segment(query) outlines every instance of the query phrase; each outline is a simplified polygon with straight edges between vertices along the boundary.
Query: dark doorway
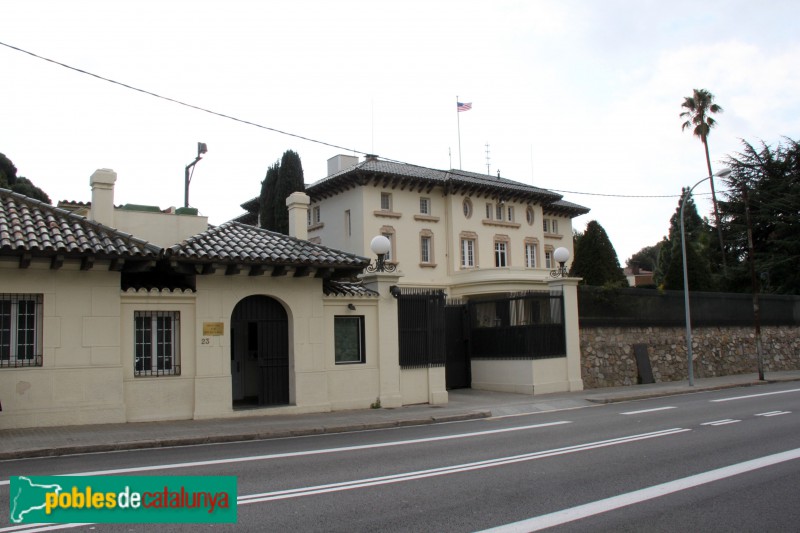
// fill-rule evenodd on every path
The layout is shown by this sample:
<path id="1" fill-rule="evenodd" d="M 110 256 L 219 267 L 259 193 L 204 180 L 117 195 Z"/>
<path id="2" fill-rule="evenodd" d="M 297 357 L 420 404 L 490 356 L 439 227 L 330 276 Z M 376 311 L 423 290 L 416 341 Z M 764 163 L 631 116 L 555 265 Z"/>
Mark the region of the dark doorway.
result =
<path id="1" fill-rule="evenodd" d="M 446 368 L 446 389 L 471 388 L 471 371 L 468 350 L 468 321 L 467 306 L 463 304 L 448 303 L 445 307 Z"/>
<path id="2" fill-rule="evenodd" d="M 278 301 L 269 297 L 256 295 L 248 297 L 240 301 L 233 310 L 231 321 L 231 368 L 233 401 L 235 406 L 261 405 L 262 406 L 289 404 L 289 364 L 288 319 L 286 311 Z"/>

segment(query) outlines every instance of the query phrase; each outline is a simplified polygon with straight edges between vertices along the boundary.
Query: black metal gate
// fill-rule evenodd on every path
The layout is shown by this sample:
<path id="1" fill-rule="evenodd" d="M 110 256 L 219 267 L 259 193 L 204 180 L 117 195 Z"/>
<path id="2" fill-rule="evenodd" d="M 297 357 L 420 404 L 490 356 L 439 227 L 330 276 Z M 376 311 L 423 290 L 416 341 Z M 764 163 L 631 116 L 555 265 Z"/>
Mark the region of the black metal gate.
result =
<path id="1" fill-rule="evenodd" d="M 403 288 L 398 298 L 398 314 L 399 356 L 401 368 L 420 368 L 444 365 L 446 361 L 445 344 L 445 295 L 443 290 L 409 289 Z"/>
<path id="2" fill-rule="evenodd" d="M 460 302 L 447 302 L 445 309 L 445 332 L 446 354 L 446 389 L 471 388 L 471 371 L 468 347 L 468 319 L 467 306 Z"/>

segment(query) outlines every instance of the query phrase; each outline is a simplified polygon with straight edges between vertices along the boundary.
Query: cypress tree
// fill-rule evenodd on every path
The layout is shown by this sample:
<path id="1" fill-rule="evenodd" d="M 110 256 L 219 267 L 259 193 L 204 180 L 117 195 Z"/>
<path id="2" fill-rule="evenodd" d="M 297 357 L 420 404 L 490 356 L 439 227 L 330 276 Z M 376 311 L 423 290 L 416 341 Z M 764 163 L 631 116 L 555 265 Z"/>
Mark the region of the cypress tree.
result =
<path id="1" fill-rule="evenodd" d="M 572 265 L 571 274 L 583 278 L 584 284 L 598 286 L 623 286 L 627 283 L 616 253 L 604 228 L 596 221 L 590 221 L 582 234 L 576 234 L 575 247 L 575 258 Z"/>
<path id="2" fill-rule="evenodd" d="M 277 161 L 268 168 L 265 178 L 262 182 L 261 191 L 259 201 L 259 215 L 260 227 L 268 230 L 275 231 L 275 218 L 272 206 L 273 191 L 278 178 L 280 163 L 281 162 Z"/>
<path id="3" fill-rule="evenodd" d="M 288 196 L 294 192 L 305 190 L 303 171 L 301 161 L 299 155 L 295 152 L 291 150 L 287 150 L 283 155 L 278 166 L 277 178 L 272 189 L 273 193 L 269 201 L 274 215 L 274 231 L 288 235 L 289 229 L 288 209 L 285 202 Z"/>

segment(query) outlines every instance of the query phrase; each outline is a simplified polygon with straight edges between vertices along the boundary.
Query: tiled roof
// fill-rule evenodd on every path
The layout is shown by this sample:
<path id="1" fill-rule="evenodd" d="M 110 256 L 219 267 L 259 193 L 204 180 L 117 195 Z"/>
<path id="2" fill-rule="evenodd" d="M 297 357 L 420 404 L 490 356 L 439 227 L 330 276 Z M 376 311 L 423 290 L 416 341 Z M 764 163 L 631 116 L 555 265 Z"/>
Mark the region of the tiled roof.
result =
<path id="1" fill-rule="evenodd" d="M 440 186 L 450 193 L 461 191 L 488 197 L 518 198 L 522 200 L 538 202 L 545 207 L 553 205 L 563 214 L 574 216 L 586 213 L 589 209 L 574 203 L 562 201 L 562 195 L 551 191 L 505 178 L 453 169 L 448 171 L 434 169 L 402 163 L 378 160 L 370 158 L 355 166 L 333 174 L 306 187 L 306 192 L 313 201 L 331 196 L 354 186 L 381 182 L 386 187 L 394 187 L 401 183 L 413 182 L 420 190 Z"/>
<path id="2" fill-rule="evenodd" d="M 235 222 L 227 222 L 219 226 L 192 237 L 167 249 L 166 256 L 190 261 L 232 263 L 247 265 L 255 264 L 292 266 L 299 265 L 318 267 L 347 268 L 360 271 L 369 264 L 369 259 L 348 253 L 342 252 L 266 230 Z"/>
<path id="3" fill-rule="evenodd" d="M 162 248 L 127 234 L 77 215 L 5 189 L 0 189 L 0 255 L 12 256 L 26 254 L 49 257 L 57 255 L 68 257 L 83 257 L 89 255 L 99 258 L 139 258 L 150 259 L 159 257 Z"/>
<path id="4" fill-rule="evenodd" d="M 326 280 L 323 284 L 323 291 L 326 296 L 351 296 L 366 297 L 379 296 L 379 293 L 365 287 L 361 281 L 357 282 L 348 282 L 342 281 Z"/>

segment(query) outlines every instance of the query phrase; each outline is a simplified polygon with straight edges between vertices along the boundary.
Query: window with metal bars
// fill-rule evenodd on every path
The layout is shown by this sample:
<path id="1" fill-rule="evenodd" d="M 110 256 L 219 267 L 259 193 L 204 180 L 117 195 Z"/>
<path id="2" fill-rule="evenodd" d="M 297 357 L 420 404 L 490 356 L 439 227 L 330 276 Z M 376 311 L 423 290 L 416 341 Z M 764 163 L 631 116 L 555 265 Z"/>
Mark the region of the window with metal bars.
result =
<path id="1" fill-rule="evenodd" d="M 144 376 L 180 375 L 180 313 L 171 311 L 136 311 L 134 315 L 134 376 Z"/>
<path id="2" fill-rule="evenodd" d="M 43 297 L 39 294 L 0 294 L 0 368 L 13 367 L 42 366 L 42 305 Z"/>

